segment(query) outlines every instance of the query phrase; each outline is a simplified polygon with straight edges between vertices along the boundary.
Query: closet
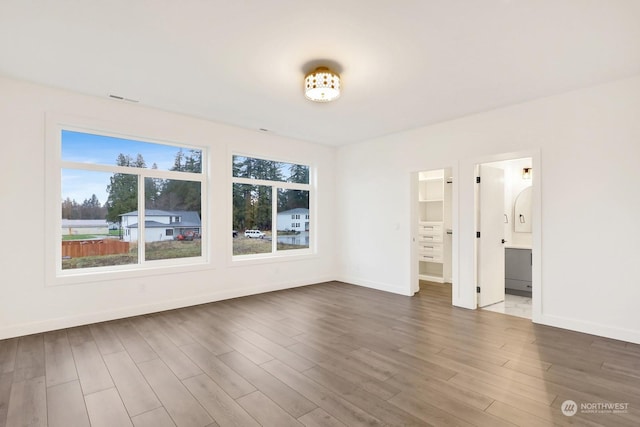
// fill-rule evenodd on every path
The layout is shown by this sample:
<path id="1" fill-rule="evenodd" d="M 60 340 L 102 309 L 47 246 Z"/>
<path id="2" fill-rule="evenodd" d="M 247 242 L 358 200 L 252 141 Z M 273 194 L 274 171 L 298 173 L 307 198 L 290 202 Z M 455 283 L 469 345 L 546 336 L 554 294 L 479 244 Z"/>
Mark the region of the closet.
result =
<path id="1" fill-rule="evenodd" d="M 450 169 L 442 169 L 438 170 L 419 172 L 418 177 L 418 228 L 417 237 L 418 275 L 420 280 L 443 283 L 451 281 L 451 246 L 452 242 L 451 217 L 451 201 L 452 183 Z"/>

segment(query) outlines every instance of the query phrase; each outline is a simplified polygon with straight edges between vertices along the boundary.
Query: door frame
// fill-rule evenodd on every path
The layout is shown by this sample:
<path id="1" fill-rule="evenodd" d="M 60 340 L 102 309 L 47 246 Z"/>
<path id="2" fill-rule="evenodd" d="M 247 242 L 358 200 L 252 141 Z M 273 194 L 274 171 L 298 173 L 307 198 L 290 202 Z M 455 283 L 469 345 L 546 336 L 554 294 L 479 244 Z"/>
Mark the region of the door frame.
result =
<path id="1" fill-rule="evenodd" d="M 457 232 L 459 212 L 458 191 L 458 176 L 459 166 L 457 161 L 453 161 L 443 166 L 435 165 L 429 165 L 413 171 L 409 173 L 410 215 L 410 241 L 409 262 L 410 280 L 409 295 L 412 295 L 419 290 L 418 264 L 417 260 L 418 256 L 417 246 L 418 234 L 419 209 L 418 194 L 418 177 L 420 172 L 426 171 L 451 169 L 452 186 L 451 191 L 451 212 L 452 236 L 451 257 L 452 305 L 456 305 L 455 301 L 460 298 L 457 294 L 461 288 L 458 286 L 459 278 L 458 270 L 459 264 L 457 253 L 458 251 L 458 242 L 459 236 Z"/>
<path id="2" fill-rule="evenodd" d="M 478 299 L 476 290 L 478 265 L 475 233 L 476 219 L 476 188 L 475 180 L 477 165 L 481 164 L 507 160 L 513 160 L 528 157 L 532 159 L 532 256 L 533 260 L 532 271 L 532 321 L 540 324 L 543 311 L 542 250 L 542 174 L 540 149 L 495 154 L 461 161 L 461 179 L 465 180 L 461 193 L 461 200 L 460 207 L 465 210 L 464 215 L 460 217 L 461 229 L 468 231 L 460 243 L 460 249 L 467 254 L 473 254 L 470 260 L 465 260 L 460 266 L 461 274 L 465 279 L 460 285 L 461 304 L 453 304 L 466 308 L 477 309 Z M 460 252 L 454 253 L 454 257 L 460 257 Z M 466 211 L 466 207 L 473 208 Z"/>

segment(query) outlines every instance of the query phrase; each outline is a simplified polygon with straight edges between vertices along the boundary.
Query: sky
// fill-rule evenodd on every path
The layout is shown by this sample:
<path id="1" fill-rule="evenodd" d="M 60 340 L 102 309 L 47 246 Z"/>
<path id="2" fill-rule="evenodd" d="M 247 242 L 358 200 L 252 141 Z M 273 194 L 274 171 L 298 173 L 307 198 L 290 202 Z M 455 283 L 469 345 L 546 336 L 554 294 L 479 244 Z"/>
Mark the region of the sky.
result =
<path id="1" fill-rule="evenodd" d="M 169 170 L 174 164 L 176 154 L 180 147 L 113 137 L 63 130 L 62 135 L 62 160 L 75 162 L 114 165 L 119 154 L 130 155 L 135 161 L 136 155 L 141 153 L 149 169 L 155 162 L 160 170 Z M 62 199 L 70 198 L 81 204 L 86 199 L 90 199 L 93 193 L 103 205 L 107 200 L 107 193 L 106 188 L 112 175 L 108 173 L 71 169 L 62 169 Z"/>

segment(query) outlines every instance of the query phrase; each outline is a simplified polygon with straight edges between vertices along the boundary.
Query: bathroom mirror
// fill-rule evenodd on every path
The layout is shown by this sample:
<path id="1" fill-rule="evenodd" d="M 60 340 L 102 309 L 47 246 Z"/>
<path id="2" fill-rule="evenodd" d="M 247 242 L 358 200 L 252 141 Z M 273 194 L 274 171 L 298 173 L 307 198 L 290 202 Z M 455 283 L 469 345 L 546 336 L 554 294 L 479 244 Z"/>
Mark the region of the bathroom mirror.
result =
<path id="1" fill-rule="evenodd" d="M 530 186 L 521 191 L 517 197 L 514 204 L 514 232 L 523 232 L 531 233 L 532 215 L 532 211 L 531 207 L 532 203 L 532 187 Z"/>

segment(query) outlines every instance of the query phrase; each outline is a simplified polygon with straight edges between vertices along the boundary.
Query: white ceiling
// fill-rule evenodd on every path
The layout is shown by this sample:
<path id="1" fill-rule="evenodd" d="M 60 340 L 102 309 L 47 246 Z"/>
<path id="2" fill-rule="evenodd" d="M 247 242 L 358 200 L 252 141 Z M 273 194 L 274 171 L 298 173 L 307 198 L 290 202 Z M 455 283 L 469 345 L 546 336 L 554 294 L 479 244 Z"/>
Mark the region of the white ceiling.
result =
<path id="1" fill-rule="evenodd" d="M 333 145 L 341 145 L 629 76 L 640 73 L 640 0 L 269 0 L 0 0 L 0 74 L 103 97 L 113 94 L 137 100 L 140 104 L 252 129 L 264 128 L 276 134 Z M 336 66 L 344 79 L 341 99 L 329 104 L 313 104 L 302 96 L 303 73 L 323 59 Z"/>

